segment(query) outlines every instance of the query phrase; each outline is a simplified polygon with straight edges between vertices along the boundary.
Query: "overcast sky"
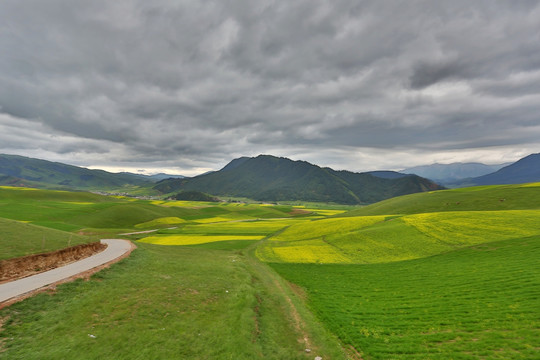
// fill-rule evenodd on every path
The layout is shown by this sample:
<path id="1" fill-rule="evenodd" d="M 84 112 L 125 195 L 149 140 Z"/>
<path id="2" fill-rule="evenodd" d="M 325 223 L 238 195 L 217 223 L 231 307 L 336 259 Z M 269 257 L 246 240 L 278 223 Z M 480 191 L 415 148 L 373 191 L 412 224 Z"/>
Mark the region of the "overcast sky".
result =
<path id="1" fill-rule="evenodd" d="M 188 176 L 221 167 L 234 158 L 265 153 L 352 171 L 402 168 L 422 164 L 477 161 L 491 164 L 512 161 L 540 150 L 540 3 L 536 1 L 457 1 L 338 1 L 230 1 L 16 0 L 1 0 L 0 5 L 0 153 L 16 154 L 113 171 L 135 171 L 180 173 Z"/>

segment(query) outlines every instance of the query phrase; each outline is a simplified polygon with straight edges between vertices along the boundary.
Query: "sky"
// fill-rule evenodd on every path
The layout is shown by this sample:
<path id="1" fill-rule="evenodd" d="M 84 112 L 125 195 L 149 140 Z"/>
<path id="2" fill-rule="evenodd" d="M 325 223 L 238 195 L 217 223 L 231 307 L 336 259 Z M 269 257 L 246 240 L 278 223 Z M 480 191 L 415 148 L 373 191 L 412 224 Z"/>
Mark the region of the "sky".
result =
<path id="1" fill-rule="evenodd" d="M 1 0 L 0 5 L 0 153 L 21 155 L 92 168 L 149 173 L 164 172 L 189 176 L 220 168 L 236 157 L 269 154 L 350 171 L 393 170 L 434 163 L 477 162 L 492 164 L 510 162 L 540 150 L 540 2 L 515 0 L 387 1 L 296 0 L 292 1 L 108 0 Z"/>

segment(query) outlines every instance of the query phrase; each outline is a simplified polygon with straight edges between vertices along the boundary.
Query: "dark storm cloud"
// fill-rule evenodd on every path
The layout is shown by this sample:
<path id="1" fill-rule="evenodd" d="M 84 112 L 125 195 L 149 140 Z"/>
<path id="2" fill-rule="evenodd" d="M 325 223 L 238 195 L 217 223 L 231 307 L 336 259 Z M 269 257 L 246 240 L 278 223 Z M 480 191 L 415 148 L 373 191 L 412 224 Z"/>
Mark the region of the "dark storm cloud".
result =
<path id="1" fill-rule="evenodd" d="M 4 0 L 0 4 L 0 150 L 33 155 L 43 153 L 56 160 L 99 165 L 189 169 L 217 168 L 235 156 L 269 153 L 293 157 L 304 154 L 307 160 L 328 165 L 336 163 L 355 170 L 375 166 L 366 152 L 389 157 L 380 162 L 392 167 L 392 157 L 384 151 L 401 151 L 408 159 L 393 160 L 398 164 L 437 160 L 438 153 L 459 152 L 477 160 L 482 149 L 493 149 L 494 157 L 517 156 L 514 147 L 531 152 L 538 151 L 540 100 L 540 5 L 534 1 L 249 1 L 80 1 L 70 0 L 26 1 Z"/>
<path id="2" fill-rule="evenodd" d="M 452 79 L 456 80 L 466 78 L 466 72 L 462 65 L 455 61 L 453 62 L 426 62 L 422 61 L 414 66 L 410 80 L 412 89 L 421 89 L 429 86 L 441 81 Z"/>

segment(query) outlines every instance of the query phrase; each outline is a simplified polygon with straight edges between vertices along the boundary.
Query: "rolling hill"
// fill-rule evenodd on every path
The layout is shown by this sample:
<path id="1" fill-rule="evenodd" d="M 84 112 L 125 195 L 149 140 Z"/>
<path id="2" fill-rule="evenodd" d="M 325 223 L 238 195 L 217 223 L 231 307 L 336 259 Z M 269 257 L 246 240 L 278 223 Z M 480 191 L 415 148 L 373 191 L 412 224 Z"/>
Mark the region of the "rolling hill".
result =
<path id="1" fill-rule="evenodd" d="M 529 184 L 500 185 L 460 188 L 434 192 L 411 194 L 386 200 L 350 211 L 339 216 L 367 216 L 397 214 L 416 214 L 430 212 L 485 211 L 540 209 L 538 200 L 540 192 L 540 183 L 531 183 Z"/>
<path id="2" fill-rule="evenodd" d="M 437 190 L 443 188 L 431 181 L 415 175 L 409 175 L 396 178 L 383 178 L 367 173 L 355 173 L 347 171 L 338 171 L 328 168 L 322 168 L 304 161 L 295 161 L 285 158 L 280 158 L 268 155 L 261 155 L 257 157 L 236 159 L 219 171 L 187 179 L 169 179 L 160 182 L 153 188 L 165 194 L 188 190 L 194 190 L 220 196 L 245 197 L 261 201 L 290 201 L 297 200 L 304 201 L 331 202 L 347 204 L 362 204 L 371 203 L 396 196 L 424 191 Z"/>

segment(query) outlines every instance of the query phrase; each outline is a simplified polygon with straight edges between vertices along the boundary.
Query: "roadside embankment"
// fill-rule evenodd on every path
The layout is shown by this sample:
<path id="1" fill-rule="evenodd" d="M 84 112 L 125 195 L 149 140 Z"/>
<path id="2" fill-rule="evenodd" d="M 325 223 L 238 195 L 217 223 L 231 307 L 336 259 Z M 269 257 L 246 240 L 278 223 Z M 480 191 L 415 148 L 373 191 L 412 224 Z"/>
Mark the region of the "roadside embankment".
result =
<path id="1" fill-rule="evenodd" d="M 100 252 L 108 246 L 98 241 L 93 243 L 83 244 L 51 252 L 31 255 L 10 259 L 0 261 L 0 283 L 6 282 L 56 268 L 85 258 Z"/>

